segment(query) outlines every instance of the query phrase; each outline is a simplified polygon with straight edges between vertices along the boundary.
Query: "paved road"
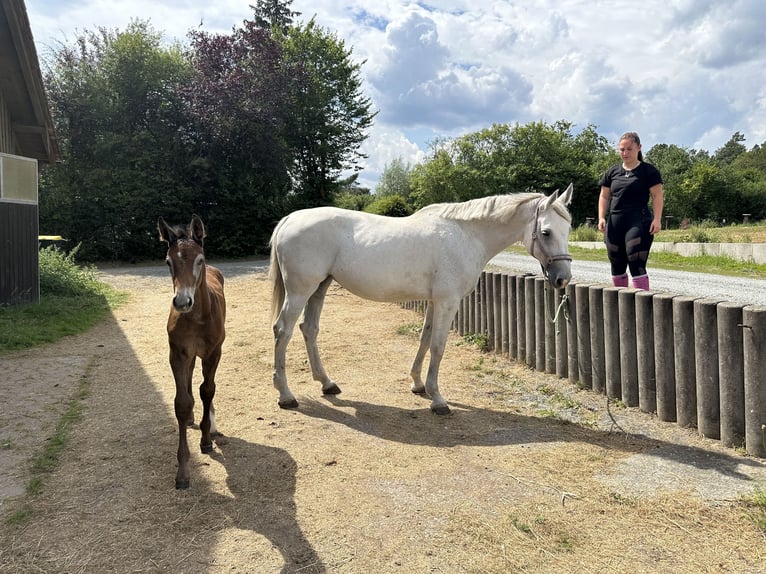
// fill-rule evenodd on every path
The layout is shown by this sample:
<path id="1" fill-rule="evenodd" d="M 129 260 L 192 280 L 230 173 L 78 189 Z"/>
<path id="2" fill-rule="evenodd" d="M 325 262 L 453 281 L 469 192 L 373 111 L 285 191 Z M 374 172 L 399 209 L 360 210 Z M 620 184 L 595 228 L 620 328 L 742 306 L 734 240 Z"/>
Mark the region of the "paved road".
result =
<path id="1" fill-rule="evenodd" d="M 752 305 L 766 305 L 766 280 L 741 278 L 718 275 L 667 270 L 651 268 L 651 260 L 649 267 L 650 285 L 652 290 L 696 296 L 715 298 L 736 303 Z M 610 270 L 607 262 L 585 261 L 575 259 L 572 264 L 572 281 L 579 283 L 610 283 Z M 491 266 L 521 273 L 540 273 L 540 264 L 531 257 L 532 256 L 502 252 L 490 261 Z"/>

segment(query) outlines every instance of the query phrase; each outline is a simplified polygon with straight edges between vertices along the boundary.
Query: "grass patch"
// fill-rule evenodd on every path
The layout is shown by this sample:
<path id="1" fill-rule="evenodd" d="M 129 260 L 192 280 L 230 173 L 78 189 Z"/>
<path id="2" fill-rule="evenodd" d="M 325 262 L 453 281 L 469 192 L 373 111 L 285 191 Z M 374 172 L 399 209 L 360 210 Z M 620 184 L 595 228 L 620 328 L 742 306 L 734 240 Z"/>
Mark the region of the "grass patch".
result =
<path id="1" fill-rule="evenodd" d="M 744 502 L 748 510 L 748 515 L 759 530 L 766 536 L 766 489 L 757 488 L 753 494 L 748 497 L 745 497 Z"/>
<path id="2" fill-rule="evenodd" d="M 480 334 L 468 333 L 463 336 L 463 340 L 467 343 L 473 345 L 479 349 L 483 353 L 489 352 L 490 348 L 489 336 L 485 333 Z"/>
<path id="3" fill-rule="evenodd" d="M 398 335 L 410 337 L 415 338 L 419 338 L 422 330 L 422 322 L 410 322 L 401 325 L 397 327 L 396 332 Z"/>
<path id="4" fill-rule="evenodd" d="M 127 301 L 127 294 L 116 290 L 98 280 L 95 268 L 78 266 L 74 260 L 78 248 L 67 254 L 53 247 L 40 250 L 40 302 L 13 306 L 0 306 L 0 352 L 22 349 L 56 341 L 66 336 L 81 333 L 93 326 L 109 314 L 111 310 Z"/>
<path id="5" fill-rule="evenodd" d="M 39 456 L 32 461 L 31 468 L 31 476 L 26 486 L 26 494 L 31 497 L 39 496 L 43 491 L 46 477 L 57 467 L 61 456 L 69 443 L 71 430 L 82 418 L 83 401 L 90 395 L 90 377 L 93 367 L 92 362 L 87 367 L 74 397 L 67 402 L 66 409 L 56 425 L 54 434 L 47 442 Z M 7 524 L 17 525 L 21 524 L 32 515 L 28 504 L 24 504 L 24 506 L 12 513 L 6 520 Z"/>

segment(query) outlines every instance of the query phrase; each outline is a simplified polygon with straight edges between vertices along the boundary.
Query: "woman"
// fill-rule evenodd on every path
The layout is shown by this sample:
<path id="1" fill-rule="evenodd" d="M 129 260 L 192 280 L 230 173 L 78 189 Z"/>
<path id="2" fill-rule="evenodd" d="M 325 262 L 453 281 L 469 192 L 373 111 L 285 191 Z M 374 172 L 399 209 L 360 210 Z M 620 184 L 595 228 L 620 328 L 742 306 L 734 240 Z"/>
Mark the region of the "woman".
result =
<path id="1" fill-rule="evenodd" d="M 646 265 L 654 234 L 660 231 L 663 206 L 663 183 L 660 172 L 652 165 L 644 162 L 639 135 L 634 132 L 628 132 L 621 136 L 618 147 L 622 162 L 609 168 L 599 182 L 601 188 L 598 206 L 598 229 L 604 233 L 608 257 L 611 265 L 612 283 L 618 287 L 628 287 L 628 267 L 634 288 L 649 290 L 649 282 Z M 651 212 L 648 204 L 651 197 Z"/>

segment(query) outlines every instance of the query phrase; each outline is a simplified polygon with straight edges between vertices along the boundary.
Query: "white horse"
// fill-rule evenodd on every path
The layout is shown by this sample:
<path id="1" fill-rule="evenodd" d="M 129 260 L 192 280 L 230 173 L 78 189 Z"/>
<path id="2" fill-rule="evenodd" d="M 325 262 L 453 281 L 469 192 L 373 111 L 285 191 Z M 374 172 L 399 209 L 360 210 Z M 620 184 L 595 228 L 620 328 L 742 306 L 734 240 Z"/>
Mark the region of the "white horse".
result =
<path id="1" fill-rule="evenodd" d="M 330 207 L 321 207 L 296 211 L 283 218 L 272 233 L 269 278 L 273 288 L 272 317 L 275 340 L 273 384 L 279 392 L 278 405 L 283 408 L 296 408 L 298 403 L 288 387 L 285 371 L 285 353 L 296 323 L 303 310 L 305 319 L 301 326 L 314 379 L 321 382 L 322 394 L 338 394 L 341 390 L 328 376 L 323 366 L 317 345 L 320 315 L 327 290 L 333 280 L 359 297 L 382 302 L 428 300 L 419 347 L 410 371 L 412 392 L 431 397 L 431 410 L 437 414 L 449 414 L 450 409 L 438 388 L 438 373 L 450 326 L 462 298 L 474 288 L 482 271 L 490 259 L 509 245 L 523 240 L 528 252 L 540 262 L 544 273 L 554 288 L 565 288 L 571 277 L 568 243 L 571 221 L 567 207 L 572 199 L 572 184 L 560 197 L 557 190 L 549 197 L 535 192 L 492 196 L 459 203 L 432 204 L 407 217 L 395 218 Z M 431 356 L 425 384 L 421 378 L 422 363 L 429 348 Z"/>

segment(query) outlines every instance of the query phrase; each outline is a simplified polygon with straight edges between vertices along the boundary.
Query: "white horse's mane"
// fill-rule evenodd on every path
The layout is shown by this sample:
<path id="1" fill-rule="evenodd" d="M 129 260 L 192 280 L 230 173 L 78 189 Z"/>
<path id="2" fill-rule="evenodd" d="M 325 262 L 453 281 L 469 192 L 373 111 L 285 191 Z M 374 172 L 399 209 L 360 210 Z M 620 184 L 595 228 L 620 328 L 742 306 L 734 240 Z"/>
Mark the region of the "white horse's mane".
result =
<path id="1" fill-rule="evenodd" d="M 415 214 L 427 213 L 431 215 L 437 215 L 446 219 L 461 221 L 470 221 L 480 219 L 495 219 L 504 220 L 507 214 L 512 213 L 520 206 L 533 200 L 538 200 L 544 197 L 542 193 L 515 193 L 489 196 L 456 203 L 438 203 L 425 206 Z M 558 202 L 553 203 L 558 213 L 570 221 L 571 216 L 565 207 Z"/>

